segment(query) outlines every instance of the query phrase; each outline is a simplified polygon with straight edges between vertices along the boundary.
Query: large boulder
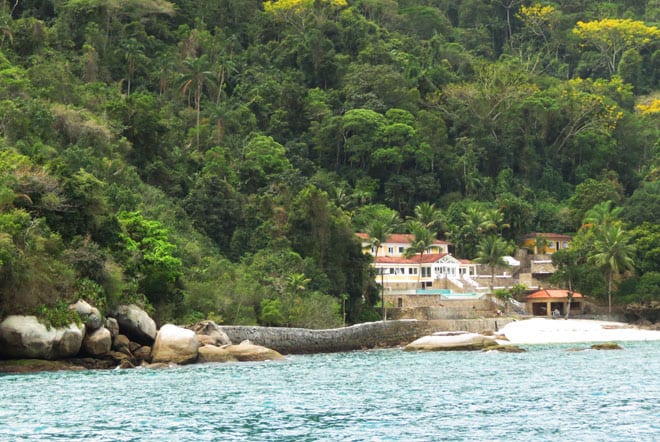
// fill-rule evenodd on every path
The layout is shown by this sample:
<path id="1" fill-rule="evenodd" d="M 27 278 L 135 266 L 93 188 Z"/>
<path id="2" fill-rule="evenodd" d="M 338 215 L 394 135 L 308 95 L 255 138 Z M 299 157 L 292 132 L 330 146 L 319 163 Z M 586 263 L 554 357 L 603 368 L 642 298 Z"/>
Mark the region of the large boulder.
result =
<path id="1" fill-rule="evenodd" d="M 119 329 L 119 325 L 116 319 L 114 318 L 106 318 L 105 324 L 105 328 L 107 328 L 110 332 L 113 339 L 120 334 Z"/>
<path id="2" fill-rule="evenodd" d="M 112 349 L 117 352 L 125 354 L 131 356 L 132 354 L 130 350 L 130 341 L 127 336 L 121 334 L 114 337 L 112 344 Z"/>
<path id="3" fill-rule="evenodd" d="M 204 320 L 190 327 L 196 334 L 200 336 L 200 340 L 203 340 L 205 344 L 219 346 L 232 344 L 232 342 L 224 331 L 215 322 L 208 320 Z M 202 336 L 206 336 L 203 339 Z"/>
<path id="4" fill-rule="evenodd" d="M 198 356 L 199 342 L 195 332 L 172 324 L 166 324 L 158 331 L 152 351 L 152 360 L 154 363 L 163 362 L 170 362 L 180 364 L 195 362 Z"/>
<path id="5" fill-rule="evenodd" d="M 199 348 L 198 353 L 199 353 L 198 362 L 202 363 L 209 362 L 233 362 L 238 361 L 227 349 L 211 345 L 204 345 Z"/>
<path id="6" fill-rule="evenodd" d="M 221 347 L 225 350 L 238 361 L 256 361 L 279 360 L 287 359 L 276 351 L 265 347 L 253 344 L 248 341 L 244 341 L 237 345 L 228 345 Z"/>
<path id="7" fill-rule="evenodd" d="M 112 337 L 110 331 L 104 327 L 102 327 L 85 336 L 82 345 L 82 350 L 87 354 L 91 356 L 99 356 L 104 355 L 110 352 L 112 345 Z"/>
<path id="8" fill-rule="evenodd" d="M 84 328 L 73 323 L 66 327 L 54 328 L 48 328 L 34 316 L 11 315 L 4 319 L 0 325 L 0 356 L 11 359 L 31 358 L 53 360 L 75 356 L 80 350 L 84 334 Z"/>
<path id="9" fill-rule="evenodd" d="M 405 346 L 404 351 L 447 351 L 458 350 L 462 351 L 469 350 L 481 350 L 487 347 L 497 345 L 497 342 L 491 338 L 477 333 L 457 332 L 439 332 L 432 335 L 422 337 Z"/>
<path id="10" fill-rule="evenodd" d="M 102 325 L 102 316 L 100 312 L 97 308 L 92 306 L 84 300 L 80 300 L 75 303 L 69 306 L 69 309 L 75 311 L 81 318 L 86 327 L 88 333 L 91 331 L 99 329 Z"/>
<path id="11" fill-rule="evenodd" d="M 142 346 L 134 351 L 133 354 L 136 360 L 145 362 L 150 363 L 152 359 L 151 355 L 152 351 L 151 347 L 147 346 Z"/>
<path id="12" fill-rule="evenodd" d="M 132 340 L 144 345 L 152 345 L 156 337 L 157 330 L 155 321 L 142 309 L 135 305 L 122 305 L 115 308 L 112 312 L 111 316 L 117 320 L 120 329 L 120 333 L 126 335 Z"/>

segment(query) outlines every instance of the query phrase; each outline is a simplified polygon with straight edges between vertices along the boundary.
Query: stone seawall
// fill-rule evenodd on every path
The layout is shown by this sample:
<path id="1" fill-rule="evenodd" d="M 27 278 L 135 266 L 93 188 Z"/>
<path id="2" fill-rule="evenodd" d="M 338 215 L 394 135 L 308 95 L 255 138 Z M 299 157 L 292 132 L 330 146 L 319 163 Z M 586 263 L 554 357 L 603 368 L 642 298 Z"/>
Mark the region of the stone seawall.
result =
<path id="1" fill-rule="evenodd" d="M 220 327 L 235 344 L 248 339 L 255 344 L 274 349 L 283 354 L 300 354 L 338 352 L 385 347 L 394 347 L 407 344 L 422 336 L 438 331 L 448 330 L 453 331 L 461 330 L 475 332 L 494 331 L 512 320 L 505 318 L 494 319 L 452 320 L 419 321 L 415 320 L 402 320 L 371 322 L 335 329 L 317 330 L 296 328 L 246 326 L 224 326 Z"/>

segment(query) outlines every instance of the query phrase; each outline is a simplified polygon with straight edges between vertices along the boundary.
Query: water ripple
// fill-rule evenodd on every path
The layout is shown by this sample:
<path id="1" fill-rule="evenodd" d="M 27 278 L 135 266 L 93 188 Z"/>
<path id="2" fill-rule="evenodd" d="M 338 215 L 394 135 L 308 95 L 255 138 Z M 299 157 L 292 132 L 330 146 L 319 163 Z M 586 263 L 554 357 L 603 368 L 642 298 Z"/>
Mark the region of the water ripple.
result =
<path id="1" fill-rule="evenodd" d="M 163 370 L 93 371 L 81 373 L 44 373 L 25 375 L 0 375 L 0 440 L 180 441 L 445 441 L 466 440 L 481 441 L 660 440 L 660 345 L 656 342 L 626 343 L 624 352 L 566 352 L 567 346 L 530 346 L 527 354 L 474 353 L 405 353 L 397 349 L 322 355 L 294 356 L 282 363 L 206 364 Z"/>

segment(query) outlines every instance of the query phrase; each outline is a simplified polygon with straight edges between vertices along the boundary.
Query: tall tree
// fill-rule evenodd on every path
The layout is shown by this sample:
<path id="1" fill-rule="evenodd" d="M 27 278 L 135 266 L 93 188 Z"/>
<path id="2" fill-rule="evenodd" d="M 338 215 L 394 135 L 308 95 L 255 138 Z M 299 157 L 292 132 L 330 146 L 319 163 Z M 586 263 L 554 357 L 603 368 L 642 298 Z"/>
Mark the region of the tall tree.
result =
<path id="1" fill-rule="evenodd" d="M 582 222 L 583 227 L 590 226 L 588 227 L 601 226 L 611 224 L 619 219 L 623 211 L 623 207 L 612 207 L 612 201 L 610 200 L 595 205 L 585 213 Z"/>
<path id="2" fill-rule="evenodd" d="M 422 225 L 431 230 L 434 234 L 438 232 L 438 230 L 442 228 L 443 222 L 443 216 L 440 209 L 436 208 L 434 204 L 427 202 L 423 202 L 414 207 L 415 217 L 412 219 L 419 221 Z"/>
<path id="3" fill-rule="evenodd" d="M 422 289 L 421 282 L 422 267 L 423 256 L 427 250 L 433 243 L 435 236 L 430 229 L 417 220 L 409 220 L 408 225 L 410 231 L 413 235 L 413 239 L 408 249 L 405 250 L 404 255 L 408 258 L 418 256 L 419 263 L 418 278 L 418 284 Z"/>
<path id="4" fill-rule="evenodd" d="M 588 259 L 594 264 L 601 268 L 607 275 L 608 312 L 611 316 L 612 298 L 612 291 L 614 279 L 620 275 L 622 271 L 633 269 L 633 261 L 634 247 L 630 242 L 630 237 L 628 233 L 624 231 L 620 224 L 601 225 L 596 231 L 593 246 L 593 252 Z"/>
<path id="5" fill-rule="evenodd" d="M 654 26 L 647 26 L 641 21 L 637 21 L 630 19 L 613 19 L 607 18 L 600 20 L 592 21 L 588 22 L 578 21 L 575 28 L 573 29 L 573 33 L 595 47 L 601 53 L 605 60 L 610 74 L 616 74 L 621 54 L 626 50 L 630 48 L 637 48 L 658 40 L 660 37 L 660 30 Z"/>
<path id="6" fill-rule="evenodd" d="M 199 150 L 200 140 L 199 128 L 200 126 L 200 117 L 201 101 L 204 89 L 215 84 L 215 75 L 208 68 L 208 58 L 205 54 L 195 58 L 189 58 L 184 61 L 185 71 L 182 75 L 181 82 L 181 90 L 184 95 L 189 95 L 192 90 L 196 117 L 196 141 L 197 147 Z"/>
<path id="7" fill-rule="evenodd" d="M 396 216 L 392 216 L 389 220 L 377 219 L 373 220 L 367 227 L 367 233 L 369 237 L 369 242 L 371 246 L 375 248 L 374 261 L 376 261 L 378 257 L 378 253 L 381 246 L 393 232 L 397 222 Z M 386 321 L 386 308 L 384 298 L 384 282 L 383 269 L 380 269 L 381 283 L 380 292 L 381 290 L 382 319 Z"/>
<path id="8" fill-rule="evenodd" d="M 553 265 L 557 268 L 551 279 L 552 282 L 558 282 L 563 285 L 565 285 L 568 290 L 568 304 L 565 318 L 568 319 L 574 292 L 575 281 L 579 278 L 580 267 L 585 263 L 581 261 L 580 251 L 573 248 L 569 249 L 562 249 L 552 254 L 552 259 Z"/>
<path id="9" fill-rule="evenodd" d="M 123 40 L 120 44 L 120 50 L 127 65 L 127 96 L 130 96 L 131 92 L 131 88 L 135 73 L 137 62 L 144 58 L 144 52 L 143 54 L 144 47 L 136 38 L 129 38 L 131 39 Z"/>
<path id="10" fill-rule="evenodd" d="M 475 258 L 475 262 L 486 265 L 490 268 L 491 277 L 490 292 L 493 293 L 494 288 L 495 268 L 499 266 L 505 267 L 509 267 L 508 263 L 502 258 L 510 252 L 511 247 L 507 242 L 498 235 L 490 234 L 482 239 L 478 245 L 477 250 L 477 257 Z"/>

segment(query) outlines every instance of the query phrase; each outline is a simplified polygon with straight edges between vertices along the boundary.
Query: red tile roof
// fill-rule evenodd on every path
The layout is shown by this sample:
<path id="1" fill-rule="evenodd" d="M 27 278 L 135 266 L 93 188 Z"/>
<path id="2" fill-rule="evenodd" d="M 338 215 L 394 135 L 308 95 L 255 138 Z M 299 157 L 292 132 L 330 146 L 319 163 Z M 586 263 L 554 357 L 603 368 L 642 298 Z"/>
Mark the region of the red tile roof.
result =
<path id="1" fill-rule="evenodd" d="M 555 298 L 568 298 L 568 290 L 558 289 L 543 289 L 526 296 L 526 299 L 532 299 Z M 577 292 L 573 292 L 573 298 L 581 298 L 584 296 Z"/>
<path id="2" fill-rule="evenodd" d="M 408 234 L 395 233 L 395 234 L 390 235 L 384 243 L 404 244 L 407 245 L 411 243 L 414 239 L 414 235 Z M 363 232 L 359 232 L 355 235 L 364 241 L 369 241 L 369 235 Z M 438 245 L 449 244 L 451 243 L 441 240 L 435 239 L 433 244 Z"/>
<path id="3" fill-rule="evenodd" d="M 549 240 L 555 239 L 566 240 L 572 240 L 573 236 L 569 235 L 553 233 L 538 233 L 534 232 L 524 235 L 523 239 L 534 239 L 538 237 L 543 237 Z"/>
<path id="4" fill-rule="evenodd" d="M 418 265 L 420 262 L 420 257 L 421 256 L 417 255 L 410 258 L 406 258 L 402 256 L 378 256 L 374 263 L 381 264 L 414 264 Z M 432 254 L 426 254 L 422 255 L 421 260 L 422 264 L 433 263 L 437 261 L 448 254 L 444 253 L 434 253 Z"/>

